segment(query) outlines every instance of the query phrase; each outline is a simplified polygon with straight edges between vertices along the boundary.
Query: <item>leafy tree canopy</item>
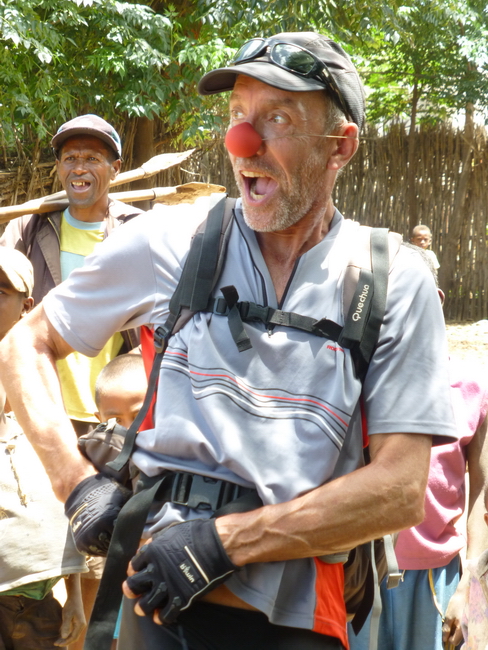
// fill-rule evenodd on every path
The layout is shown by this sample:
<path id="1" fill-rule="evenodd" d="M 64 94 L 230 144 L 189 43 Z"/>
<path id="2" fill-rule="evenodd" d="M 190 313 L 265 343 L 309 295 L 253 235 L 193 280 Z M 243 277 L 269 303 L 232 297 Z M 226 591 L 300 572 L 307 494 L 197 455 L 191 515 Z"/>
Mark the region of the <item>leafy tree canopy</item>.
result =
<path id="1" fill-rule="evenodd" d="M 369 119 L 374 120 L 408 115 L 412 105 L 412 89 L 417 89 L 425 115 L 444 117 L 469 101 L 488 106 L 487 73 L 488 66 L 487 37 L 488 14 L 482 0 L 408 0 L 402 4 L 380 0 L 352 0 L 345 4 L 330 0 L 181 0 L 170 2 L 163 0 L 120 1 L 114 0 L 0 0 L 0 142 L 8 150 L 17 142 L 47 141 L 57 125 L 79 113 L 96 112 L 119 125 L 125 118 L 161 117 L 176 140 L 181 137 L 186 144 L 193 144 L 223 122 L 225 100 L 219 97 L 199 98 L 195 90 L 198 79 L 207 70 L 227 63 L 241 43 L 254 36 L 301 29 L 319 30 L 341 42 L 354 57 L 371 90 Z"/>
<path id="2" fill-rule="evenodd" d="M 363 50 L 360 66 L 366 83 L 372 91 L 368 99 L 370 120 L 389 119 L 410 119 L 413 110 L 418 110 L 420 119 L 424 121 L 437 121 L 451 117 L 471 104 L 486 113 L 488 106 L 488 12 L 484 2 L 460 0 L 413 0 L 406 3 L 395 12 L 394 21 L 387 20 L 376 30 L 376 35 Z"/>

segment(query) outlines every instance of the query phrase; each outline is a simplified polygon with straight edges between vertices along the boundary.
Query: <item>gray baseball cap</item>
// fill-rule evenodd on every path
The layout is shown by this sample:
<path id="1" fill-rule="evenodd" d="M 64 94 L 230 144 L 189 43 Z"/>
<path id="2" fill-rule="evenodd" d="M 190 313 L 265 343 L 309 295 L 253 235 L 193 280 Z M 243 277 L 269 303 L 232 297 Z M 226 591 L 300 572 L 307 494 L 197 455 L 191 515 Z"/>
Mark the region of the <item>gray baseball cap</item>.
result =
<path id="1" fill-rule="evenodd" d="M 86 114 L 75 118 L 61 125 L 55 135 L 52 139 L 51 144 L 56 153 L 65 140 L 77 135 L 91 135 L 98 138 L 108 145 L 116 153 L 118 158 L 121 158 L 122 150 L 121 139 L 113 126 L 112 126 L 102 118 L 93 114 Z"/>
<path id="2" fill-rule="evenodd" d="M 277 88 L 288 91 L 305 91 L 326 90 L 348 117 L 361 128 L 364 120 L 365 102 L 364 89 L 356 69 L 348 55 L 339 44 L 319 34 L 312 32 L 301 33 L 281 33 L 266 39 L 253 39 L 243 46 L 230 66 L 211 71 L 204 75 L 198 85 L 198 91 L 204 96 L 232 90 L 237 76 L 241 74 L 251 77 Z"/>

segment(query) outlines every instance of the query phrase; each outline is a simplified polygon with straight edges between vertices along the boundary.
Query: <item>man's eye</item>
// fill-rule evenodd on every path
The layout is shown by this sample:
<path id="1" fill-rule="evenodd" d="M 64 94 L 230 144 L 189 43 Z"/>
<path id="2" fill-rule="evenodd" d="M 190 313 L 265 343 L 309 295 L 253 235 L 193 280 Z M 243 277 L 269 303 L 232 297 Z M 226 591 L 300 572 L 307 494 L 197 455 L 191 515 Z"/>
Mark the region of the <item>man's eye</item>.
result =
<path id="1" fill-rule="evenodd" d="M 244 114 L 242 110 L 238 109 L 231 109 L 230 114 L 231 121 L 234 121 L 239 120 L 244 118 Z"/>
<path id="2" fill-rule="evenodd" d="M 270 119 L 271 122 L 277 124 L 282 124 L 286 123 L 287 120 L 286 119 L 283 115 L 277 114 L 273 115 L 272 115 Z"/>

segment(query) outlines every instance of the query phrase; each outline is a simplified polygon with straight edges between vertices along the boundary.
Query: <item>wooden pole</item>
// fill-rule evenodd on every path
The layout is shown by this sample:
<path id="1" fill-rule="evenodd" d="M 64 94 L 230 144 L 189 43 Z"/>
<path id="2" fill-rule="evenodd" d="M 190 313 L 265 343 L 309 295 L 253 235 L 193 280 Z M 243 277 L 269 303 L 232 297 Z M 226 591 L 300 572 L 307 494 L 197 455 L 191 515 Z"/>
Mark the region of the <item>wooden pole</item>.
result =
<path id="1" fill-rule="evenodd" d="M 225 187 L 218 185 L 203 183 L 193 182 L 173 187 L 154 188 L 150 188 L 143 190 L 136 190 L 109 194 L 109 198 L 126 203 L 131 203 L 141 201 L 149 201 L 171 205 L 181 203 L 192 203 L 201 196 L 207 196 L 213 193 L 225 192 Z M 47 201 L 42 203 L 36 213 L 42 214 L 59 210 L 64 210 L 68 205 L 68 199 L 58 198 L 53 200 Z M 21 215 L 0 214 L 0 223 L 5 223 L 16 217 Z M 30 214 L 30 210 L 24 214 Z M 18 208 L 22 206 L 15 206 Z"/>
<path id="2" fill-rule="evenodd" d="M 163 170 L 179 164 L 193 153 L 194 149 L 183 152 L 161 154 L 152 158 L 138 168 L 121 173 L 110 183 L 110 187 L 132 182 L 132 181 L 149 177 Z M 0 223 L 7 221 L 19 216 L 32 213 L 42 213 L 52 211 L 58 208 L 51 207 L 62 200 L 67 206 L 65 190 L 51 195 L 29 201 L 20 205 L 0 207 Z M 47 203 L 49 207 L 45 209 Z"/>

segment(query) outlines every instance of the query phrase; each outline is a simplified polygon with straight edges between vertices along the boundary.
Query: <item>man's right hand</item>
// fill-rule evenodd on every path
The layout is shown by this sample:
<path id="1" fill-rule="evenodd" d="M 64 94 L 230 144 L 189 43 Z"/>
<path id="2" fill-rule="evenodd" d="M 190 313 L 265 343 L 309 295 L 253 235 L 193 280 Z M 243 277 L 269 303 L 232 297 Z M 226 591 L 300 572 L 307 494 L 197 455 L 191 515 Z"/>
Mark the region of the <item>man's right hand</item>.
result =
<path id="1" fill-rule="evenodd" d="M 76 547 L 80 552 L 88 555 L 103 556 L 107 554 L 116 519 L 120 511 L 131 495 L 131 491 L 109 478 L 101 474 L 96 474 L 85 479 L 78 484 L 70 494 L 65 505 L 65 513 L 70 520 L 70 524 Z"/>

